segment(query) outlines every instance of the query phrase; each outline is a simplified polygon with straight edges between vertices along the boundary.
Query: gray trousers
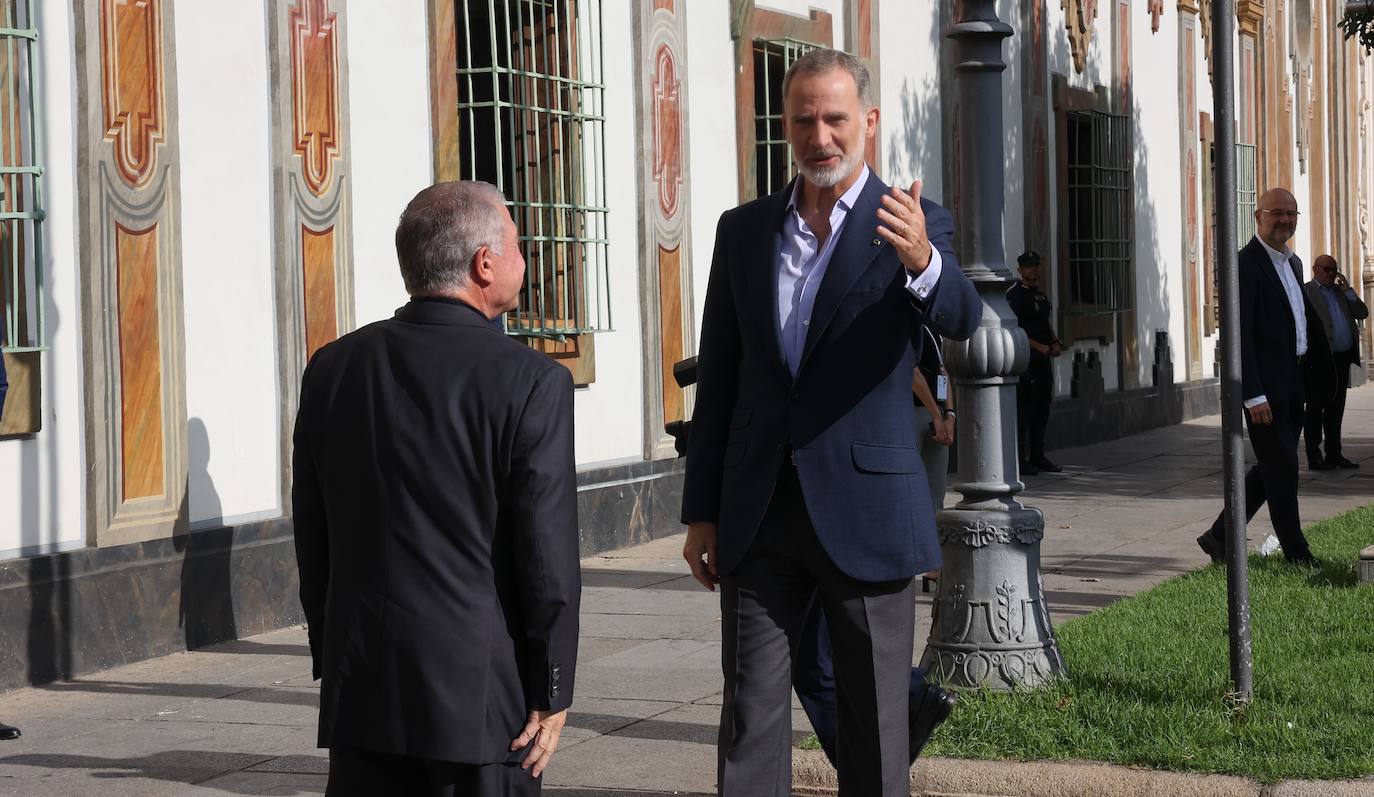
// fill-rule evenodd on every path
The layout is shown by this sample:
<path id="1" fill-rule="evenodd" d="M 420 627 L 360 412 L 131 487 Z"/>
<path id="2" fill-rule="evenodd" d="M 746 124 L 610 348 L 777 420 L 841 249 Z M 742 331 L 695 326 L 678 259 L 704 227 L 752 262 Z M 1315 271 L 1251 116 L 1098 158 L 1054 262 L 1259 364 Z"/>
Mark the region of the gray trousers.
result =
<path id="1" fill-rule="evenodd" d="M 786 797 L 791 794 L 791 666 L 812 595 L 819 595 L 833 643 L 837 697 L 837 766 L 842 797 L 904 797 L 909 792 L 908 697 L 914 630 L 914 590 L 911 578 L 887 582 L 858 582 L 839 571 L 821 546 L 807 514 L 794 468 L 785 464 L 763 522 L 748 553 L 738 567 L 721 578 L 722 624 L 722 666 L 725 683 L 718 751 L 718 793 L 723 797 Z"/>
<path id="2" fill-rule="evenodd" d="M 931 428 L 932 416 L 924 407 L 919 406 L 915 408 L 920 457 L 927 476 L 927 480 L 931 495 L 931 504 L 937 513 L 943 508 L 949 462 L 949 448 L 935 441 Z"/>

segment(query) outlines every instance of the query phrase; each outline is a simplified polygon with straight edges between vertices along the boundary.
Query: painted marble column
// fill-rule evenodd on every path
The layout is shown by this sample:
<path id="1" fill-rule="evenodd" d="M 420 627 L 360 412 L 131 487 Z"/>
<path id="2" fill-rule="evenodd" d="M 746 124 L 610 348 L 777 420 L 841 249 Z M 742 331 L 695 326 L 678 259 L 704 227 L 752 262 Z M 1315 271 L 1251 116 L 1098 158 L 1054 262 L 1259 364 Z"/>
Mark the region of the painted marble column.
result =
<path id="1" fill-rule="evenodd" d="M 1027 132 L 1023 137 L 1023 211 L 1025 248 L 1052 258 L 1054 232 L 1050 223 L 1051 186 L 1051 156 L 1049 148 L 1050 113 L 1046 0 L 1026 0 L 1021 5 L 1020 25 L 1025 37 L 1021 47 L 1022 93 L 1022 129 Z M 1048 273 L 1056 273 L 1052 267 Z"/>
<path id="2" fill-rule="evenodd" d="M 686 29 L 684 0 L 656 0 L 635 5 L 635 61 L 639 78 L 637 113 L 640 211 L 641 312 L 644 372 L 644 457 L 653 459 L 677 456 L 672 440 L 663 427 L 668 422 L 691 417 L 691 395 L 677 384 L 671 372 L 674 364 L 696 350 L 690 242 L 690 213 L 687 106 Z"/>
<path id="3" fill-rule="evenodd" d="M 77 136 L 78 173 L 89 177 L 79 182 L 80 244 L 83 307 L 88 529 L 90 543 L 105 546 L 170 536 L 183 523 L 186 471 L 184 348 L 179 217 L 179 161 L 172 9 L 164 0 L 81 0 L 75 4 L 78 116 L 83 126 Z"/>
<path id="4" fill-rule="evenodd" d="M 1180 149 L 1183 165 L 1180 200 L 1185 223 L 1182 239 L 1182 261 L 1184 265 L 1185 308 L 1185 335 L 1187 378 L 1192 381 L 1202 377 L 1202 324 L 1203 286 L 1199 268 L 1200 252 L 1199 190 L 1200 176 L 1204 156 L 1199 147 L 1199 115 L 1196 96 L 1197 26 L 1198 5 L 1195 0 L 1182 0 L 1178 4 L 1178 30 L 1177 63 L 1180 122 Z"/>
<path id="5" fill-rule="evenodd" d="M 311 355 L 320 347 L 353 328 L 354 315 L 347 101 L 346 19 L 342 0 L 292 0 L 269 5 L 269 66 L 272 94 L 272 148 L 275 219 L 274 260 L 280 402 L 282 497 L 284 511 L 289 512 L 291 473 L 291 433 L 298 401 L 300 376 Z"/>

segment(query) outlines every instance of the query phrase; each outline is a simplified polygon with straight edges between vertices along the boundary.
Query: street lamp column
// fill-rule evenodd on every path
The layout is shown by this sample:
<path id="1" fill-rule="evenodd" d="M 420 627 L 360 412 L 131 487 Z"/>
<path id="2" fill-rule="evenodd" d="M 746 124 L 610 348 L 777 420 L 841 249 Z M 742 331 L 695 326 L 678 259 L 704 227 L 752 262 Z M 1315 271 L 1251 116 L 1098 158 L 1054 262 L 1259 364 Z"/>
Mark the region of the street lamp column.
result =
<path id="1" fill-rule="evenodd" d="M 1040 511 L 1023 505 L 1014 497 L 1023 487 L 1017 469 L 1016 378 L 1029 364 L 1029 345 L 1004 296 L 1013 278 L 1005 264 L 1002 229 L 1004 207 L 1002 41 L 1014 32 L 996 17 L 995 0 L 964 0 L 948 36 L 954 41 L 957 105 L 956 130 L 963 143 L 956 174 L 959 201 L 958 252 L 984 303 L 980 326 L 969 340 L 945 343 L 945 362 L 954 382 L 960 414 L 958 473 L 953 487 L 963 498 L 955 507 L 937 514 L 944 563 L 935 600 L 931 633 L 922 661 L 933 680 L 955 686 L 1003 689 L 1037 685 L 1065 672 L 1044 599 L 1039 563 L 1044 524 Z"/>

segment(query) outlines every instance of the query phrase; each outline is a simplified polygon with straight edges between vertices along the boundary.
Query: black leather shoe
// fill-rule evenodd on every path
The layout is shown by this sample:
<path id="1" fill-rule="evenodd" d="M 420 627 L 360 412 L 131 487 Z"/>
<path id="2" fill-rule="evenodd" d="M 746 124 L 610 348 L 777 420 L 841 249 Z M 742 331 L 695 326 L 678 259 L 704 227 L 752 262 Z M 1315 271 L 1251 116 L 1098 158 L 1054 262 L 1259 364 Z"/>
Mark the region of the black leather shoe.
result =
<path id="1" fill-rule="evenodd" d="M 1358 469 L 1359 465 L 1341 456 L 1326 459 L 1328 467 L 1336 467 L 1344 469 Z"/>
<path id="2" fill-rule="evenodd" d="M 1052 473 L 1057 473 L 1062 472 L 1062 468 L 1042 455 L 1037 457 L 1033 457 L 1031 461 L 1034 466 L 1041 472 Z"/>
<path id="3" fill-rule="evenodd" d="M 1311 471 L 1324 471 L 1333 469 L 1337 466 L 1332 462 L 1330 462 L 1319 455 L 1314 457 L 1309 455 L 1308 462 L 1308 469 Z"/>
<path id="4" fill-rule="evenodd" d="M 1289 556 L 1285 555 L 1285 560 L 1287 564 L 1314 567 L 1318 567 L 1322 564 L 1318 559 L 1309 552 L 1305 554 L 1297 556 Z"/>
<path id="5" fill-rule="evenodd" d="M 1225 557 L 1225 552 L 1224 545 L 1220 543 L 1212 536 L 1210 532 L 1207 532 L 1197 538 L 1196 542 L 1203 551 L 1207 553 L 1213 563 L 1220 563 L 1224 561 Z"/>
<path id="6" fill-rule="evenodd" d="M 1024 476 L 1030 476 L 1039 475 L 1040 472 L 1034 465 L 1027 461 L 1020 464 L 1020 474 Z"/>
<path id="7" fill-rule="evenodd" d="M 16 727 L 0 723 L 0 740 L 11 740 L 19 738 L 22 735 L 20 730 Z"/>
<path id="8" fill-rule="evenodd" d="M 911 763 L 917 759 L 929 740 L 935 728 L 948 718 L 956 702 L 955 695 L 935 685 L 927 684 L 918 705 L 913 704 L 909 716 L 909 750 Z"/>

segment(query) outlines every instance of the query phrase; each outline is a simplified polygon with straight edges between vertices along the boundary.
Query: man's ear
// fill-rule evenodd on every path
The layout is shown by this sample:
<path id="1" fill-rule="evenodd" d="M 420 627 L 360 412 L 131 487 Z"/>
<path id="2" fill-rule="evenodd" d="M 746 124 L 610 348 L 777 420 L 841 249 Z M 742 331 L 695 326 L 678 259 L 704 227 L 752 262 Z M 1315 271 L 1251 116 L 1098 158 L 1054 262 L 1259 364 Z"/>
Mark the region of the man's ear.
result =
<path id="1" fill-rule="evenodd" d="M 878 129 L 880 111 L 877 106 L 873 106 L 865 111 L 865 124 L 866 126 L 865 137 L 870 139 L 875 137 Z"/>
<path id="2" fill-rule="evenodd" d="M 479 285 L 485 286 L 491 283 L 493 278 L 493 266 L 490 249 L 486 246 L 481 246 L 474 252 L 470 266 L 470 276 Z"/>

